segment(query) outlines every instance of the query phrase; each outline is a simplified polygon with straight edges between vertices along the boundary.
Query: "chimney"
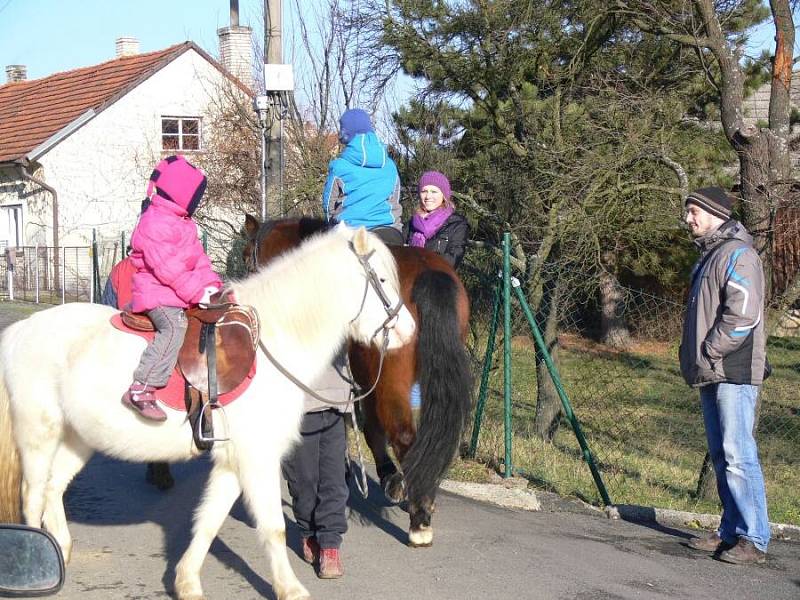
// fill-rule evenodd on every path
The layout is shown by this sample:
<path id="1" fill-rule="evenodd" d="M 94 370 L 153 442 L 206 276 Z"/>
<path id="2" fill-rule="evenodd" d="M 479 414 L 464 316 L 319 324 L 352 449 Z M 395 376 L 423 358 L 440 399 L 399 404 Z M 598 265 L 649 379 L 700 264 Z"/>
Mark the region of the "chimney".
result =
<path id="1" fill-rule="evenodd" d="M 5 68 L 8 83 L 23 81 L 27 80 L 27 67 L 24 65 L 18 65 L 7 65 Z"/>
<path id="2" fill-rule="evenodd" d="M 237 78 L 246 86 L 252 89 L 253 85 L 252 68 L 252 28 L 245 26 L 232 25 L 232 26 L 218 29 L 218 33 L 221 62 L 224 69 Z"/>
<path id="3" fill-rule="evenodd" d="M 129 56 L 134 56 L 139 54 L 139 40 L 133 37 L 121 37 L 116 39 L 115 46 L 116 44 L 116 58 L 119 58 Z"/>

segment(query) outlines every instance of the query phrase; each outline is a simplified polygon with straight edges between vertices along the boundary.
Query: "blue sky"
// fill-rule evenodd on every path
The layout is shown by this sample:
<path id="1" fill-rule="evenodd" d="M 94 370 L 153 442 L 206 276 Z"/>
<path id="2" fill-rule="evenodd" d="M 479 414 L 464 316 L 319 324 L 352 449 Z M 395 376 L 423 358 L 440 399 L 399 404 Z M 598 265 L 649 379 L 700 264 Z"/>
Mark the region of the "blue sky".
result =
<path id="1" fill-rule="evenodd" d="M 98 63 L 115 58 L 115 39 L 128 36 L 138 38 L 141 52 L 155 51 L 190 39 L 213 55 L 218 55 L 216 29 L 229 25 L 229 0 L 0 0 L 0 65 L 3 69 L 0 82 L 5 83 L 5 65 L 23 64 L 27 66 L 29 80 L 55 73 Z M 239 0 L 240 24 L 253 26 L 254 30 L 259 31 L 263 0 Z"/>
<path id="2" fill-rule="evenodd" d="M 229 0 L 0 0 L 0 66 L 23 64 L 27 66 L 29 80 L 57 72 L 90 65 L 114 58 L 116 38 L 130 36 L 139 39 L 141 52 L 158 50 L 190 39 L 214 55 L 218 55 L 216 29 L 229 25 Z M 240 24 L 253 26 L 256 36 L 260 34 L 263 0 L 239 0 Z M 753 36 L 752 53 L 759 47 L 772 47 L 772 28 L 768 26 Z M 284 10 L 288 11 L 292 3 L 284 0 Z M 4 70 L 0 75 L 0 83 L 6 83 Z M 284 36 L 284 44 L 288 39 L 288 31 Z"/>

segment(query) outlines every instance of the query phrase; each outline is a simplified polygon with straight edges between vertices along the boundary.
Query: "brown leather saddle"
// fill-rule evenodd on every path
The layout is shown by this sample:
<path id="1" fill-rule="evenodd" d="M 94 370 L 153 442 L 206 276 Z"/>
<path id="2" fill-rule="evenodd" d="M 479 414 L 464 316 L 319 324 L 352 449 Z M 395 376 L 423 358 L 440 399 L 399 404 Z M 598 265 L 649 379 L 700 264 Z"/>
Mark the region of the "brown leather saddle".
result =
<path id="1" fill-rule="evenodd" d="M 186 310 L 188 325 L 183 344 L 179 353 L 178 366 L 186 381 L 185 399 L 187 412 L 198 448 L 205 450 L 212 448 L 214 438 L 210 409 L 219 408 L 218 395 L 233 391 L 249 374 L 254 361 L 259 337 L 259 323 L 257 314 L 252 307 L 231 303 L 211 305 L 206 309 L 192 308 Z M 155 331 L 154 325 L 146 314 L 122 312 L 122 322 L 132 329 L 144 331 Z"/>

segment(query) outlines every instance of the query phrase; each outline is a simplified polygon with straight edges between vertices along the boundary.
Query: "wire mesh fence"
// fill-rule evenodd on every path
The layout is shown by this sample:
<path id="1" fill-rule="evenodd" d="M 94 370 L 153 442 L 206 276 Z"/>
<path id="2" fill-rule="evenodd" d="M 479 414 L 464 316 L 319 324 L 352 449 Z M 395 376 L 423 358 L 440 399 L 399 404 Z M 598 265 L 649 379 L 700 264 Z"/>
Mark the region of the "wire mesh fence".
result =
<path id="1" fill-rule="evenodd" d="M 522 287 L 560 375 L 562 383 L 614 504 L 632 504 L 717 513 L 717 493 L 698 484 L 706 450 L 705 435 L 697 390 L 690 389 L 681 378 L 678 360 L 683 304 L 639 290 L 623 287 L 607 275 L 549 265 Z M 519 304 L 512 297 L 510 321 L 512 440 L 512 468 L 542 487 L 598 503 L 600 495 L 534 341 L 527 320 Z M 757 435 L 767 487 L 770 517 L 774 521 L 800 525 L 800 393 L 800 336 L 770 337 L 767 348 L 774 375 L 763 385 Z M 503 383 L 503 320 L 494 334 L 490 333 L 499 270 L 487 276 L 487 268 L 467 268 L 462 271 L 471 296 L 473 316 L 469 347 L 478 381 L 490 336 L 495 335 L 495 350 L 489 365 L 486 407 L 477 447 L 477 458 L 504 470 L 505 453 Z M 470 262 L 485 265 L 488 257 L 472 257 Z"/>
<path id="2" fill-rule="evenodd" d="M 0 248 L 0 299 L 6 299 L 49 304 L 58 304 L 70 302 L 94 302 L 98 300 L 112 267 L 126 256 L 126 236 L 123 232 L 119 237 L 102 239 L 89 246 L 28 246 Z"/>
<path id="3" fill-rule="evenodd" d="M 79 246 L 62 246 L 57 248 L 44 246 L 6 247 L 0 257 L 0 298 L 54 304 L 69 302 L 91 302 L 94 298 L 91 247 Z"/>

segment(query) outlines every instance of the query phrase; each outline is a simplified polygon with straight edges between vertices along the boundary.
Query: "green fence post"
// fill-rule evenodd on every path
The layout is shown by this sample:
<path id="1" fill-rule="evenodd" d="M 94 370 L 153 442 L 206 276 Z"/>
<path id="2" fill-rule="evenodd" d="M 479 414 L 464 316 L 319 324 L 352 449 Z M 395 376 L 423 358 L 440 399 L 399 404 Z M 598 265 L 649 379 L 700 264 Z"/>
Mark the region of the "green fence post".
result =
<path id="1" fill-rule="evenodd" d="M 574 413 L 567 395 L 564 389 L 557 369 L 554 364 L 528 304 L 521 290 L 519 281 L 515 278 L 513 284 L 514 291 L 522 307 L 529 324 L 537 345 L 544 358 L 547 368 L 560 399 L 566 416 L 572 427 L 582 451 L 583 457 L 590 469 L 593 478 L 605 506 L 612 504 L 600 473 L 595 463 L 579 422 Z"/>
<path id="2" fill-rule="evenodd" d="M 202 243 L 204 251 L 207 253 L 208 250 L 207 245 L 208 240 L 207 237 L 207 232 L 203 229 L 202 236 Z"/>
<path id="3" fill-rule="evenodd" d="M 503 293 L 504 315 L 504 410 L 505 458 L 504 478 L 510 478 L 513 474 L 512 451 L 512 434 L 511 371 L 511 331 L 510 298 L 511 294 L 510 255 L 510 234 L 506 231 L 503 238 Z"/>
<path id="4" fill-rule="evenodd" d="M 488 388 L 488 381 L 491 362 L 494 354 L 495 346 L 495 341 L 499 319 L 502 281 L 498 276 L 498 280 L 495 290 L 491 323 L 488 333 L 487 345 L 483 363 L 483 368 L 470 445 L 468 453 L 469 458 L 475 458 L 483 413 L 485 405 Z"/>

